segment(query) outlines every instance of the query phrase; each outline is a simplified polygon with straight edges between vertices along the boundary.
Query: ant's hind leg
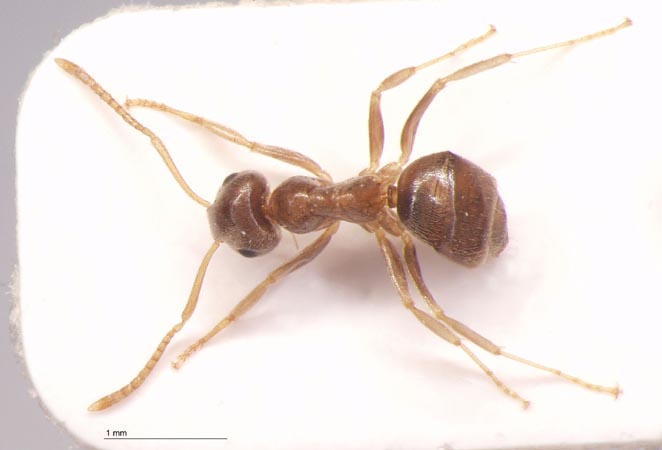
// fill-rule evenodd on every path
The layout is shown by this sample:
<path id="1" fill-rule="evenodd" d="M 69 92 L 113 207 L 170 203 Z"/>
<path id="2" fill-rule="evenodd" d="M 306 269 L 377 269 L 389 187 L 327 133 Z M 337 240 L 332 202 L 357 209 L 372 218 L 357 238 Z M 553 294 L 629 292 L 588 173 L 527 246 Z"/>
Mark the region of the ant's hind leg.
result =
<path id="1" fill-rule="evenodd" d="M 425 326 L 431 331 L 451 344 L 460 348 L 483 371 L 502 392 L 519 402 L 523 409 L 528 408 L 529 402 L 511 389 L 494 374 L 461 340 L 456 331 L 452 329 L 443 322 L 416 307 L 412 299 L 408 286 L 403 262 L 389 239 L 385 235 L 384 228 L 368 229 L 375 234 L 387 266 L 389 276 L 397 291 L 404 306 Z"/>
<path id="2" fill-rule="evenodd" d="M 313 242 L 298 253 L 291 259 L 274 270 L 230 311 L 230 313 L 215 325 L 206 335 L 199 339 L 182 353 L 178 357 L 172 364 L 174 368 L 178 369 L 193 353 L 197 351 L 207 342 L 246 312 L 259 300 L 262 298 L 268 287 L 276 283 L 289 274 L 312 261 L 324 250 L 339 227 L 339 223 L 337 222 L 330 226 Z"/>
<path id="3" fill-rule="evenodd" d="M 384 128 L 381 110 L 381 96 L 382 92 L 389 90 L 401 84 L 410 78 L 419 71 L 437 63 L 450 58 L 476 45 L 495 33 L 495 29 L 491 24 L 487 32 L 460 45 L 452 51 L 430 60 L 417 66 L 409 67 L 399 70 L 385 78 L 371 94 L 369 113 L 369 135 L 370 165 L 366 172 L 373 173 L 378 169 L 384 144 Z"/>
<path id="4" fill-rule="evenodd" d="M 437 320 L 441 321 L 455 332 L 464 337 L 484 350 L 498 356 L 502 356 L 528 366 L 551 373 L 589 390 L 610 394 L 617 398 L 621 390 L 616 386 L 610 387 L 594 384 L 552 368 L 537 363 L 503 351 L 499 346 L 462 323 L 446 315 L 428 289 L 423 279 L 414 244 L 411 238 L 407 233 L 403 233 L 401 237 L 403 244 L 403 252 L 407 270 L 418 290 Z"/>
<path id="5" fill-rule="evenodd" d="M 299 167 L 312 173 L 319 178 L 331 182 L 332 180 L 331 176 L 325 171 L 312 159 L 298 152 L 280 147 L 262 144 L 249 140 L 234 129 L 193 114 L 173 108 L 165 104 L 145 99 L 126 99 L 125 104 L 126 108 L 135 107 L 143 107 L 153 109 L 177 116 L 183 119 L 199 125 L 221 138 L 246 148 L 252 151 L 288 164 Z"/>
<path id="6" fill-rule="evenodd" d="M 499 66 L 517 58 L 558 48 L 570 46 L 612 34 L 619 30 L 631 25 L 631 20 L 627 18 L 619 25 L 573 39 L 514 53 L 505 53 L 475 63 L 462 68 L 445 77 L 436 80 L 414 108 L 410 114 L 403 128 L 401 136 L 401 156 L 398 163 L 402 166 L 407 162 L 412 151 L 418 126 L 424 114 L 438 93 L 450 82 L 460 80 Z"/>

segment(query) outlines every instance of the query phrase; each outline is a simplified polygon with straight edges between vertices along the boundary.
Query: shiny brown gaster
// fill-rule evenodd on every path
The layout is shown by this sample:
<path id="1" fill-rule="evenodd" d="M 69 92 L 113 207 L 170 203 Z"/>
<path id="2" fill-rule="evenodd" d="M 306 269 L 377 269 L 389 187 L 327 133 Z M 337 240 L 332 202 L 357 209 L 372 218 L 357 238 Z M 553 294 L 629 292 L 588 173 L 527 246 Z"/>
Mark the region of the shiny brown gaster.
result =
<path id="1" fill-rule="evenodd" d="M 556 375 L 588 389 L 619 396 L 620 388 L 597 385 L 509 353 L 460 322 L 446 315 L 426 286 L 422 276 L 412 236 L 416 237 L 453 261 L 469 267 L 480 265 L 490 256 L 497 256 L 508 243 L 505 209 L 493 177 L 476 165 L 450 151 L 421 157 L 407 166 L 420 120 L 435 97 L 448 83 L 466 78 L 526 55 L 572 45 L 611 34 L 632 24 L 628 18 L 617 26 L 574 39 L 511 54 L 506 53 L 472 64 L 434 82 L 412 111 L 402 130 L 400 160 L 379 167 L 385 138 L 380 104 L 382 93 L 401 84 L 420 70 L 453 56 L 485 40 L 496 31 L 492 26 L 483 35 L 470 40 L 448 53 L 417 66 L 400 70 L 385 78 L 371 94 L 369 113 L 370 165 L 356 177 L 337 184 L 315 161 L 297 152 L 251 141 L 231 128 L 150 100 L 132 99 L 122 106 L 79 66 L 65 59 L 55 59 L 57 64 L 89 87 L 130 125 L 148 137 L 179 185 L 192 199 L 207 209 L 214 242 L 203 258 L 179 322 L 168 331 L 143 368 L 127 385 L 93 403 L 88 409 L 94 411 L 105 409 L 127 397 L 143 383 L 161 357 L 173 336 L 180 331 L 194 311 L 207 267 L 215 251 L 222 242 L 247 257 L 257 256 L 273 249 L 279 243 L 281 227 L 293 233 L 322 232 L 314 241 L 272 272 L 243 299 L 209 332 L 186 349 L 171 365 L 176 368 L 214 336 L 245 313 L 260 299 L 270 286 L 317 257 L 329 243 L 341 220 L 356 223 L 375 236 L 384 258 L 389 275 L 405 307 L 429 330 L 466 353 L 501 390 L 527 408 L 530 403 L 507 386 L 465 345 L 465 339 L 486 351 Z M 136 106 L 147 107 L 169 113 L 198 124 L 224 139 L 253 151 L 307 170 L 313 177 L 290 177 L 270 193 L 266 178 L 254 171 L 244 171 L 227 176 L 211 204 L 193 192 L 178 171 L 162 141 L 149 129 L 136 120 L 126 108 Z M 408 277 L 428 306 L 428 313 L 415 305 L 410 292 Z M 403 247 L 399 254 L 391 239 L 397 239 Z"/>

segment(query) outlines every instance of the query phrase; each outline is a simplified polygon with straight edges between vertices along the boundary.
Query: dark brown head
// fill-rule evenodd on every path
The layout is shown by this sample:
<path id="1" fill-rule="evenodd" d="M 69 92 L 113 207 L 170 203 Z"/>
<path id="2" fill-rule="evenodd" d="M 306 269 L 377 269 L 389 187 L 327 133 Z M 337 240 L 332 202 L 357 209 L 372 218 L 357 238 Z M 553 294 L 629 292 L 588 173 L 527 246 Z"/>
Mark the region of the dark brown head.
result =
<path id="1" fill-rule="evenodd" d="M 280 229 L 268 219 L 265 213 L 266 203 L 269 193 L 269 188 L 265 177 L 253 170 L 230 174 L 224 181 L 214 201 L 207 210 L 212 235 L 215 240 L 220 240 L 247 257 L 257 256 L 269 252 L 280 242 Z"/>
<path id="2" fill-rule="evenodd" d="M 492 176 L 473 163 L 450 152 L 442 152 L 423 157 L 415 161 L 404 169 L 399 178 L 397 188 L 397 211 L 401 221 L 413 234 L 455 262 L 471 267 L 480 265 L 490 256 L 497 256 L 507 245 L 508 239 L 505 208 L 496 188 L 496 182 Z"/>

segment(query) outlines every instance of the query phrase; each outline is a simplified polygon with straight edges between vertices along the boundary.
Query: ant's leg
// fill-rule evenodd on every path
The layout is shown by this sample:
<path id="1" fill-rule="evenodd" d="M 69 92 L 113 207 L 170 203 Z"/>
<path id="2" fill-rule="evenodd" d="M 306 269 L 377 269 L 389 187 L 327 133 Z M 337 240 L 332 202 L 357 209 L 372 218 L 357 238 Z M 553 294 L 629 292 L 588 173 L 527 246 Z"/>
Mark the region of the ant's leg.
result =
<path id="1" fill-rule="evenodd" d="M 195 352 L 201 348 L 204 344 L 250 309 L 263 295 L 269 286 L 274 284 L 290 273 L 310 262 L 321 253 L 323 249 L 327 246 L 339 226 L 338 221 L 327 228 L 316 240 L 301 251 L 294 257 L 273 271 L 231 310 L 230 313 L 214 326 L 212 330 L 186 349 L 171 365 L 177 369 Z"/>
<path id="2" fill-rule="evenodd" d="M 215 241 L 205 255 L 200 265 L 186 305 L 181 314 L 181 321 L 172 327 L 163 338 L 154 352 L 144 367 L 128 384 L 116 391 L 98 400 L 88 407 L 88 411 L 97 411 L 105 409 L 122 400 L 139 388 L 152 371 L 175 334 L 180 331 L 191 316 L 196 306 L 205 274 L 210 261 L 213 255 L 221 243 L 220 241 Z"/>
<path id="3" fill-rule="evenodd" d="M 249 140 L 235 130 L 231 128 L 196 115 L 173 108 L 167 105 L 150 100 L 144 99 L 127 99 L 124 105 L 128 108 L 136 106 L 149 108 L 172 114 L 181 118 L 197 124 L 220 137 L 255 152 L 295 166 L 299 167 L 312 173 L 321 179 L 331 182 L 332 180 L 329 174 L 325 171 L 314 161 L 310 158 L 298 152 L 275 146 L 261 144 Z"/>
<path id="4" fill-rule="evenodd" d="M 622 23 L 617 26 L 577 38 L 545 46 L 535 48 L 511 54 L 505 53 L 470 65 L 460 69 L 448 76 L 438 79 L 433 84 L 412 111 L 406 122 L 401 135 L 401 156 L 398 163 L 401 167 L 406 164 L 411 154 L 418 125 L 423 115 L 437 94 L 450 82 L 459 80 L 499 66 L 520 57 L 557 48 L 569 46 L 611 34 L 621 29 L 631 25 L 631 20 L 626 18 Z"/>
<path id="5" fill-rule="evenodd" d="M 587 389 L 610 394 L 617 398 L 621 391 L 617 386 L 609 387 L 593 384 L 550 367 L 544 366 L 529 360 L 502 351 L 500 347 L 467 326 L 445 314 L 428 289 L 423 279 L 414 244 L 411 238 L 407 233 L 403 233 L 401 237 L 403 244 L 403 253 L 408 272 L 421 295 L 436 318 L 454 331 L 488 352 L 498 356 L 502 356 L 518 362 L 556 375 Z"/>
<path id="6" fill-rule="evenodd" d="M 406 279 L 405 270 L 401 259 L 390 240 L 386 238 L 383 228 L 377 228 L 372 230 L 377 238 L 381 250 L 387 265 L 388 272 L 392 282 L 396 288 L 403 304 L 419 321 L 435 334 L 452 344 L 462 349 L 481 369 L 494 383 L 495 385 L 507 395 L 520 402 L 521 406 L 525 409 L 529 406 L 529 402 L 521 397 L 502 382 L 469 348 L 464 345 L 459 337 L 447 326 L 442 322 L 416 307 L 411 297 Z"/>
<path id="7" fill-rule="evenodd" d="M 452 57 L 461 52 L 483 41 L 490 36 L 496 31 L 494 27 L 490 25 L 488 31 L 483 34 L 464 43 L 452 51 L 417 66 L 402 69 L 386 77 L 372 93 L 370 98 L 369 121 L 369 133 L 370 165 L 366 172 L 373 173 L 378 169 L 384 143 L 384 131 L 383 120 L 381 110 L 381 96 L 382 92 L 389 90 L 399 85 L 421 70 L 432 65 Z"/>
<path id="8" fill-rule="evenodd" d="M 151 130 L 140 123 L 104 89 L 83 69 L 74 63 L 65 59 L 57 58 L 54 60 L 60 67 L 86 85 L 102 99 L 107 104 L 126 122 L 131 126 L 142 133 L 149 138 L 152 145 L 156 150 L 179 185 L 189 197 L 206 208 L 211 204 L 199 196 L 194 192 L 185 181 L 178 170 L 165 146 L 159 137 L 154 134 Z"/>

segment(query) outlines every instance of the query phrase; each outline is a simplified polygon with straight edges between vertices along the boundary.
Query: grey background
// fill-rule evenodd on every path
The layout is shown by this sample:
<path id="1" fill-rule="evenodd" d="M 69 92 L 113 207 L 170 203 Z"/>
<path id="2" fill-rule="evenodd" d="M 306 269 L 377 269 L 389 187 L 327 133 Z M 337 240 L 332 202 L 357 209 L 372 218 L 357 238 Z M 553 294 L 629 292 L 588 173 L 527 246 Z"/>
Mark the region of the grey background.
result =
<path id="1" fill-rule="evenodd" d="M 12 304 L 10 281 L 16 262 L 15 224 L 16 220 L 15 198 L 14 153 L 16 118 L 19 97 L 32 70 L 42 60 L 42 55 L 78 26 L 94 19 L 119 6 L 145 3 L 116 0 L 76 1 L 40 1 L 3 2 L 0 18 L 0 53 L 2 57 L 2 67 L 0 87 L 0 121 L 2 125 L 0 163 L 0 211 L 0 291 L 4 301 L 1 312 L 3 323 L 0 327 L 0 366 L 2 370 L 0 412 L 0 450 L 65 449 L 83 449 L 62 429 L 50 421 L 36 399 L 32 398 L 29 393 L 31 386 L 21 363 L 15 354 L 8 319 Z M 150 0 L 151 5 L 179 5 L 190 3 L 184 0 Z"/>

